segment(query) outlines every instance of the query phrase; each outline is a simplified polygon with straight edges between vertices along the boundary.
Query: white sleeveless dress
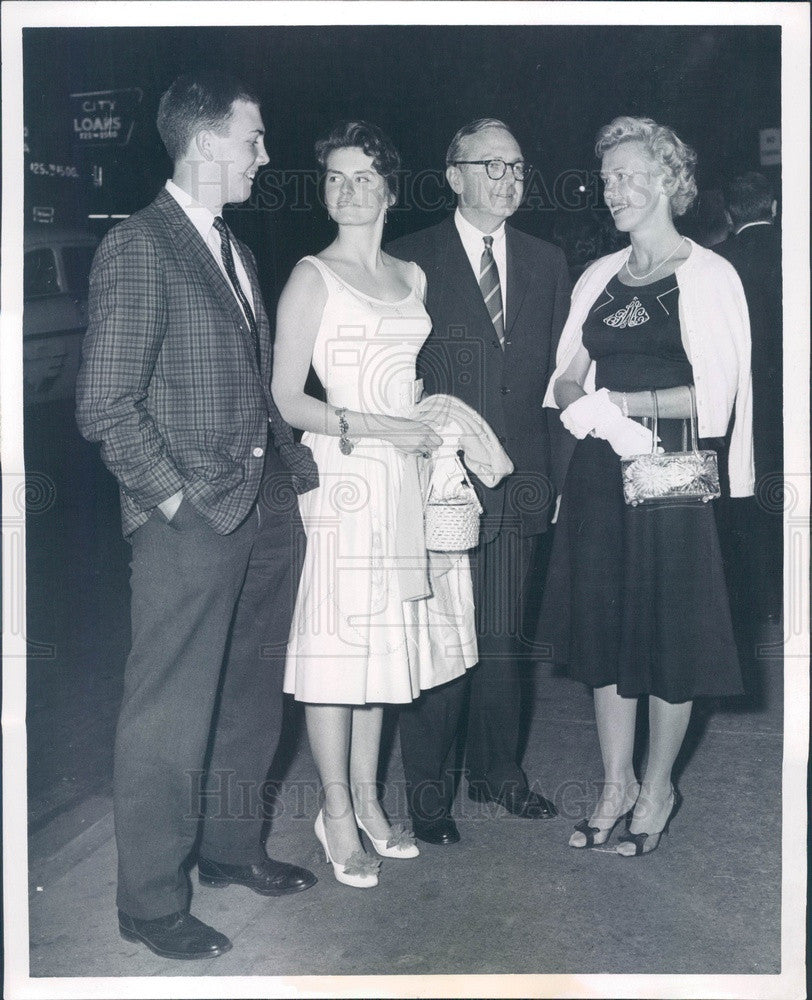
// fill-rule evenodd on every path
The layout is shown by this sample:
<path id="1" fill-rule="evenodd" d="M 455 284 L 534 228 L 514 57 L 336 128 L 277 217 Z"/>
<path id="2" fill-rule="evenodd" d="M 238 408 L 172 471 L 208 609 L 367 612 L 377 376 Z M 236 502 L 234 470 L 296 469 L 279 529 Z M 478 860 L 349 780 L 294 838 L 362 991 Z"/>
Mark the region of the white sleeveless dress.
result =
<path id="1" fill-rule="evenodd" d="M 284 690 L 304 702 L 346 704 L 410 702 L 423 690 L 459 676 L 477 661 L 473 598 L 468 557 L 451 559 L 432 575 L 430 597 L 403 601 L 396 545 L 397 518 L 406 457 L 385 441 L 366 438 L 357 442 L 350 456 L 341 454 L 338 437 L 307 432 L 303 437 L 319 468 L 320 486 L 298 498 L 308 542 L 288 646 Z M 331 407 L 409 417 L 416 398 L 415 360 L 432 326 L 424 307 L 425 275 L 415 263 L 411 293 L 395 303 L 377 299 L 351 287 L 317 257 L 303 257 L 321 272 L 328 294 L 311 361 Z"/>

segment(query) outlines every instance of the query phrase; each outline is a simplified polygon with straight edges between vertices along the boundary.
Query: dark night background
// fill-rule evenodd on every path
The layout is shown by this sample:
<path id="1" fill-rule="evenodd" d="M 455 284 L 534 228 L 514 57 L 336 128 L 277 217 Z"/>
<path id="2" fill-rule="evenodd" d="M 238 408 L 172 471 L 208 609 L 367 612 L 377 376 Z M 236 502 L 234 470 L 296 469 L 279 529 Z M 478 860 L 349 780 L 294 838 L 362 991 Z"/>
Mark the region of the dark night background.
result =
<path id="1" fill-rule="evenodd" d="M 527 191 L 533 206 L 525 206 L 515 220 L 525 230 L 549 239 L 562 215 L 601 205 L 598 185 L 594 182 L 579 196 L 571 172 L 595 171 L 592 148 L 595 131 L 618 114 L 646 115 L 668 124 L 699 152 L 698 180 L 701 191 L 718 188 L 727 176 L 759 166 L 759 128 L 780 126 L 780 31 L 779 27 L 327 26 L 311 27 L 25 29 L 25 119 L 31 160 L 77 165 L 80 180 L 44 179 L 28 174 L 26 221 L 33 205 L 53 205 L 56 221 L 86 223 L 89 213 L 132 213 L 150 201 L 171 170 L 154 124 L 158 98 L 177 73 L 206 64 L 235 72 L 261 97 L 268 135 L 269 171 L 314 171 L 313 141 L 339 117 L 361 117 L 381 125 L 400 149 L 407 176 L 428 169 L 439 172 L 423 187 L 422 207 L 407 192 L 398 210 L 390 215 L 389 237 L 437 222 L 450 204 L 439 179 L 448 142 L 461 123 L 486 114 L 502 118 L 513 128 L 526 156 L 541 171 Z M 256 252 L 267 295 L 273 301 L 298 257 L 328 243 L 332 229 L 310 186 L 309 207 L 295 198 L 292 178 L 269 199 L 261 196 L 272 184 L 260 175 L 247 211 L 231 213 L 231 222 Z M 76 147 L 69 94 L 132 87 L 144 91 L 128 146 Z M 103 166 L 104 186 L 95 189 L 90 181 L 93 164 Z M 687 218 L 685 229 L 697 236 L 702 220 Z M 778 183 L 778 168 L 766 168 Z"/>
<path id="2" fill-rule="evenodd" d="M 599 186 L 589 180 L 583 197 L 571 180 L 596 169 L 592 149 L 595 132 L 619 113 L 646 115 L 668 124 L 699 153 L 699 189 L 716 190 L 729 175 L 759 167 L 759 129 L 780 126 L 780 28 L 766 27 L 329 27 L 27 28 L 23 33 L 26 143 L 25 220 L 30 226 L 37 208 L 52 209 L 53 224 L 88 227 L 101 237 L 111 222 L 88 220 L 88 214 L 132 214 L 150 202 L 171 170 L 154 124 L 159 96 L 179 72 L 205 65 L 237 72 L 262 100 L 270 159 L 246 208 L 230 210 L 229 221 L 257 255 L 269 313 L 296 259 L 328 244 L 333 231 L 312 184 L 297 201 L 294 185 L 315 169 L 313 143 L 337 118 L 362 117 L 382 126 L 400 149 L 407 178 L 431 169 L 421 206 L 410 184 L 386 227 L 389 238 L 437 222 L 451 205 L 441 181 L 447 143 L 461 123 L 493 114 L 510 124 L 527 158 L 541 171 L 528 186 L 531 197 L 515 218 L 521 228 L 548 239 L 601 205 Z M 113 732 L 129 638 L 127 566 L 128 548 L 120 536 L 115 483 L 75 429 L 71 399 L 26 410 L 26 468 L 49 477 L 57 500 L 48 508 L 28 515 L 28 633 L 32 644 L 28 668 L 29 810 L 32 831 L 90 796 L 109 793 Z M 83 144 L 74 139 L 75 94 L 138 87 L 142 92 L 128 145 Z M 41 176 L 32 167 L 51 164 L 76 170 L 76 178 Z M 684 230 L 698 236 L 705 222 L 695 213 L 679 223 Z M 287 172 L 282 197 L 266 182 Z M 780 166 L 764 168 L 778 187 Z M 93 185 L 94 167 L 101 168 L 102 186 Z"/>

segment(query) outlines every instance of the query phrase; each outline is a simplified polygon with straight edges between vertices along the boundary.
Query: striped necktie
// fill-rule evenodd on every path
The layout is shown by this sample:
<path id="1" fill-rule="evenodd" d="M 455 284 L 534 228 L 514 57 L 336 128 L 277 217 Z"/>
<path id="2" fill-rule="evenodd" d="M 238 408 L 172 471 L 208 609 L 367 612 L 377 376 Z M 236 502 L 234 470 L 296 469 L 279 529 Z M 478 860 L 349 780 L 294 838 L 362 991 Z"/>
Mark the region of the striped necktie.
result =
<path id="1" fill-rule="evenodd" d="M 259 348 L 259 334 L 255 315 L 238 278 L 234 261 L 229 231 L 224 221 L 220 216 L 216 216 L 213 225 L 220 235 L 222 261 L 231 283 L 236 296 L 246 317 L 252 338 L 258 368 L 261 368 Z"/>
<path id="2" fill-rule="evenodd" d="M 504 350 L 505 342 L 504 327 L 503 304 L 499 276 L 492 250 L 493 240 L 492 235 L 485 235 L 483 239 L 485 247 L 481 256 L 480 265 L 479 286 L 499 340 L 500 347 Z"/>

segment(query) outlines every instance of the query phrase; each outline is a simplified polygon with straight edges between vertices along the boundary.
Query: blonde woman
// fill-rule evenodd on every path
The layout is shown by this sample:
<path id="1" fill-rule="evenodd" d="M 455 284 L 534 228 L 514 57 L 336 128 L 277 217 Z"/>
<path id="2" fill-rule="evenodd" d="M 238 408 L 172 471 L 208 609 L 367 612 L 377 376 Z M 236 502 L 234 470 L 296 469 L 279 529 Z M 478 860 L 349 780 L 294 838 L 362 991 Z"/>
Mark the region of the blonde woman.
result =
<path id="1" fill-rule="evenodd" d="M 690 386 L 695 388 L 700 438 L 724 437 L 735 408 L 729 459 L 730 490 L 735 497 L 752 494 L 753 482 L 749 322 L 742 287 L 734 269 L 720 257 L 680 235 L 674 222 L 696 198 L 695 153 L 668 128 L 645 118 L 619 117 L 599 132 L 596 145 L 607 204 L 617 229 L 630 236 L 630 247 L 591 264 L 576 286 L 544 405 L 561 408 L 563 424 L 578 440 L 564 486 L 545 596 L 542 634 L 552 643 L 556 662 L 572 677 L 592 686 L 604 775 L 603 789 L 592 815 L 575 826 L 569 846 L 580 849 L 604 844 L 624 818 L 628 827 L 615 848 L 622 857 L 639 857 L 656 849 L 681 801 L 671 775 L 697 697 L 740 694 L 742 688 L 712 505 L 628 508 L 623 502 L 620 457 L 651 450 L 652 432 L 641 422 L 659 408 L 659 447 L 680 451 L 683 423 L 691 414 Z M 649 698 L 649 749 L 640 781 L 632 764 L 638 698 Z"/>

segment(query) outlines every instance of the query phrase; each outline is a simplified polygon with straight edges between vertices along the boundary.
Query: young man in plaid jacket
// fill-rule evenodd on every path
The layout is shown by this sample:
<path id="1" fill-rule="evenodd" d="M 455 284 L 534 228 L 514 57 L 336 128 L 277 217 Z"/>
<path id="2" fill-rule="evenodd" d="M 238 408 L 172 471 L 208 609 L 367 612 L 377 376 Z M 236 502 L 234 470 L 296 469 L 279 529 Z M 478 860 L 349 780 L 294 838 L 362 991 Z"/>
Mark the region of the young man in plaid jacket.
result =
<path id="1" fill-rule="evenodd" d="M 101 444 L 101 456 L 120 484 L 123 530 L 132 545 L 132 639 L 115 747 L 114 804 L 119 865 L 118 898 L 120 932 L 127 940 L 140 941 L 163 957 L 190 959 L 218 956 L 232 947 L 227 937 L 191 916 L 185 862 L 196 839 L 199 812 L 206 811 L 198 860 L 200 882 L 212 885 L 241 884 L 270 897 L 304 890 L 316 882 L 309 871 L 269 859 L 261 842 L 261 789 L 280 736 L 285 647 L 298 580 L 303 536 L 294 495 L 315 487 L 318 473 L 308 450 L 297 444 L 270 397 L 271 339 L 252 254 L 230 234 L 220 215 L 224 204 L 247 201 L 257 169 L 268 162 L 258 101 L 236 81 L 217 73 L 177 79 L 161 99 L 157 125 L 174 165 L 173 176 L 151 205 L 111 230 L 97 252 L 91 276 L 90 319 L 77 388 L 77 420 L 84 436 Z M 208 785 L 200 784 L 210 741 Z"/>

